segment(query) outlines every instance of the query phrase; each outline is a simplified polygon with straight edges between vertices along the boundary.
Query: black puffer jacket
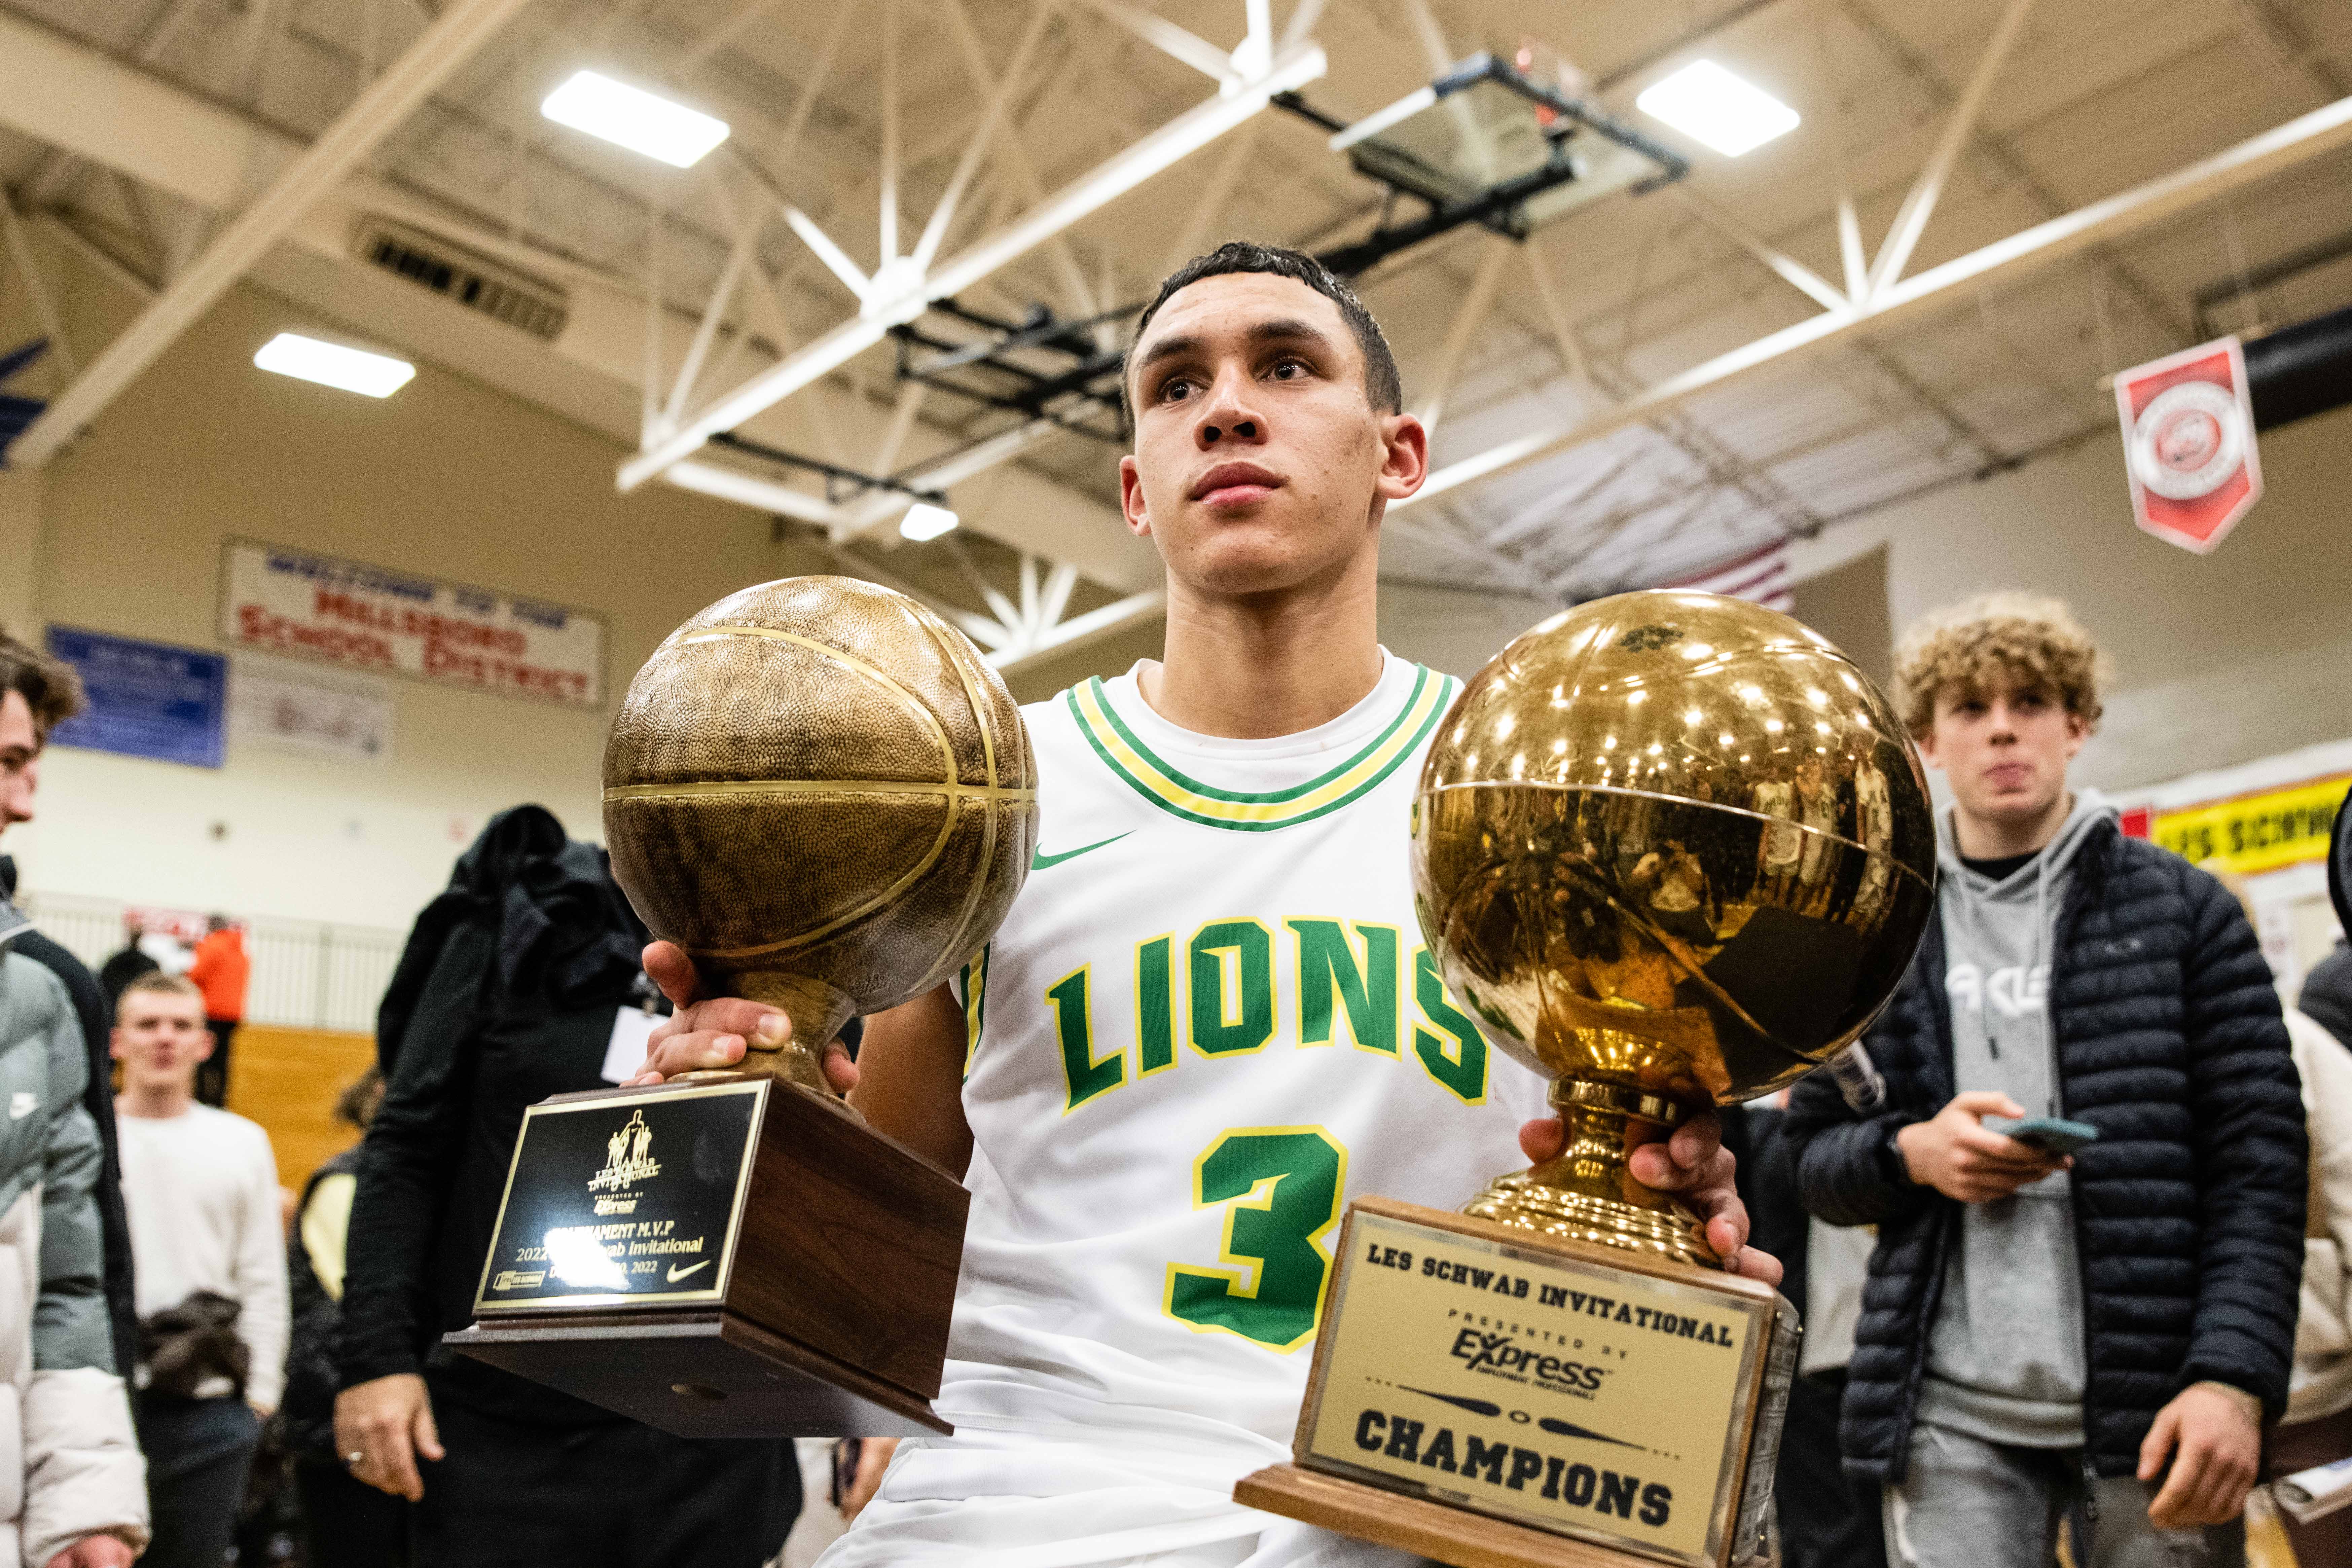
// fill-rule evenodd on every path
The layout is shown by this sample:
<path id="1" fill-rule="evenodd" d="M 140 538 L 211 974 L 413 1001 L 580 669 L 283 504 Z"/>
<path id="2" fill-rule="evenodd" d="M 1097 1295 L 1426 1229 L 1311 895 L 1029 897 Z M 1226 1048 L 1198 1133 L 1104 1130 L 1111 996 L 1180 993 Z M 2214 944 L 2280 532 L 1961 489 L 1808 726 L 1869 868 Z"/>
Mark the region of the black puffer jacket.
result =
<path id="1" fill-rule="evenodd" d="M 2079 1153 L 2072 1183 L 2088 1342 L 2084 1422 L 2088 1463 L 2102 1476 L 2129 1474 L 2156 1413 L 2187 1384 L 2211 1379 L 2255 1393 L 2273 1417 L 2286 1399 L 2303 1255 L 2306 1142 L 2299 1084 L 2269 972 L 2241 908 L 2218 881 L 2175 856 L 2103 824 L 2082 850 L 2056 928 L 2049 995 L 2059 1056 L 2063 1115 L 2098 1126 L 2103 1138 Z M 1823 1073 L 1798 1084 L 1788 1121 L 1806 1206 L 1832 1224 L 1879 1226 L 1842 1417 L 1841 1445 L 1851 1479 L 1877 1486 L 1902 1479 L 1934 1320 L 1962 1205 L 1926 1187 L 1894 1179 L 1881 1151 L 1900 1125 L 1928 1118 L 1955 1094 L 1941 921 L 1934 921 L 1896 996 L 1864 1039 L 1889 1092 L 1880 1113 L 1858 1121 Z"/>

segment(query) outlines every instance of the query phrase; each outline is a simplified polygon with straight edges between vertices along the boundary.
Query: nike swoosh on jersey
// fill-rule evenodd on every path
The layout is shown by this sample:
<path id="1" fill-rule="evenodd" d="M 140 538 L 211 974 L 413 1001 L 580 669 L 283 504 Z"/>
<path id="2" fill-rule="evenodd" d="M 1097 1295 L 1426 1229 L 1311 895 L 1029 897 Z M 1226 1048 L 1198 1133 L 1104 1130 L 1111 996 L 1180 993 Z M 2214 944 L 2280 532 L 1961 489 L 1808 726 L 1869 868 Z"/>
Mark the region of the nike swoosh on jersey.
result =
<path id="1" fill-rule="evenodd" d="M 1135 830 L 1131 830 L 1062 854 L 1049 855 L 1040 850 L 1035 854 L 1030 869 L 1034 871 L 1045 869 L 1124 838 Z"/>
<path id="2" fill-rule="evenodd" d="M 667 1277 L 668 1282 L 675 1283 L 709 1266 L 713 1260 L 706 1259 L 682 1268 L 676 1265 L 669 1266 Z"/>

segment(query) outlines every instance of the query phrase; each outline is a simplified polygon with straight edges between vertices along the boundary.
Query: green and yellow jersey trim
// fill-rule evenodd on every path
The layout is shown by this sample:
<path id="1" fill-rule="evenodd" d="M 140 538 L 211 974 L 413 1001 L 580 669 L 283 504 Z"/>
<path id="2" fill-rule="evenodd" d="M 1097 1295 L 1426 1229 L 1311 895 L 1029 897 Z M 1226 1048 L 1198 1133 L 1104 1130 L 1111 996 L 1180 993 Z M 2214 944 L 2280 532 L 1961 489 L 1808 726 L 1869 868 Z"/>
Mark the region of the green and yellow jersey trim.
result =
<path id="1" fill-rule="evenodd" d="M 1069 710 L 1090 746 L 1114 773 L 1156 805 L 1179 817 L 1214 827 L 1250 832 L 1272 831 L 1317 818 L 1345 806 L 1378 785 L 1428 737 L 1461 688 L 1456 679 L 1415 665 L 1415 680 L 1398 713 L 1365 748 L 1318 777 L 1288 789 L 1255 794 L 1225 790 L 1194 780 L 1157 756 L 1118 715 L 1099 678 L 1091 679 L 1065 693 Z"/>

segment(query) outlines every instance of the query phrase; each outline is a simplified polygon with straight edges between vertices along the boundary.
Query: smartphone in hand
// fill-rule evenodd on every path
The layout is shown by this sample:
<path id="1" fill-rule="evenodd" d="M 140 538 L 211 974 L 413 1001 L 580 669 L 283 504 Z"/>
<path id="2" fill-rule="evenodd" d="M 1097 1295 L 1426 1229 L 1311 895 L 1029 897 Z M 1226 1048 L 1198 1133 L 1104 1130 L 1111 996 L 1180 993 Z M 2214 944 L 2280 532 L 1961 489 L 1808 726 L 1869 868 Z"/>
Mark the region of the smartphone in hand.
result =
<path id="1" fill-rule="evenodd" d="M 1992 1129 L 2016 1141 L 2043 1152 L 2060 1156 L 2071 1155 L 2099 1138 L 2099 1130 L 2091 1124 L 2055 1117 L 2039 1117 L 2021 1121 L 2005 1128 Z"/>

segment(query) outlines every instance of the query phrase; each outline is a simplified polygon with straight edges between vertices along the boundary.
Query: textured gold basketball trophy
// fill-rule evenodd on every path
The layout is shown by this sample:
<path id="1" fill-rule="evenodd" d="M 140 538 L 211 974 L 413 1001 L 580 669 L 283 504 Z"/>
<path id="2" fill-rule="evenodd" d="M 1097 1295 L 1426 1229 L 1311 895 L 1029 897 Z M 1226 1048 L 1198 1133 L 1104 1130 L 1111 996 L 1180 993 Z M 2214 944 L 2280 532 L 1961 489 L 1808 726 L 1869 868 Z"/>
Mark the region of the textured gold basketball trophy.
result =
<path id="1" fill-rule="evenodd" d="M 1235 1489 L 1241 1501 L 1469 1568 L 1597 1568 L 1638 1558 L 1714 1568 L 1757 1559 L 1799 1331 L 1792 1310 L 1769 1287 L 1723 1272 L 1693 1215 L 1631 1177 L 1627 1155 L 1700 1110 L 1770 1093 L 1854 1040 L 1896 986 L 1933 908 L 1933 831 L 1924 775 L 1889 704 L 1856 667 L 1800 623 L 1738 599 L 1658 591 L 1609 597 L 1558 616 L 1514 641 L 1474 679 L 1440 727 L 1415 805 L 1412 851 L 1418 915 L 1447 980 L 1502 1047 L 1548 1076 L 1569 1142 L 1559 1156 L 1495 1182 L 1458 1216 L 1371 1197 L 1349 1207 L 1295 1444 L 1296 1463 L 1258 1472 Z"/>
<path id="2" fill-rule="evenodd" d="M 850 1016 L 893 1006 L 944 983 L 993 933 L 1025 876 L 1035 844 L 1034 763 L 1020 717 L 1002 680 L 961 634 L 909 598 L 854 578 L 806 577 L 768 584 L 719 600 L 671 634 L 631 683 L 604 752 L 604 820 L 614 875 L 650 929 L 694 955 L 705 992 L 774 1004 L 794 1026 L 782 1049 L 748 1051 L 740 1071 L 687 1074 L 663 1086 L 560 1095 L 527 1110 L 469 1329 L 446 1337 L 455 1349 L 682 1436 L 867 1436 L 950 1429 L 934 1414 L 969 1202 L 947 1171 L 867 1126 L 825 1083 L 821 1051 Z"/>

